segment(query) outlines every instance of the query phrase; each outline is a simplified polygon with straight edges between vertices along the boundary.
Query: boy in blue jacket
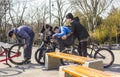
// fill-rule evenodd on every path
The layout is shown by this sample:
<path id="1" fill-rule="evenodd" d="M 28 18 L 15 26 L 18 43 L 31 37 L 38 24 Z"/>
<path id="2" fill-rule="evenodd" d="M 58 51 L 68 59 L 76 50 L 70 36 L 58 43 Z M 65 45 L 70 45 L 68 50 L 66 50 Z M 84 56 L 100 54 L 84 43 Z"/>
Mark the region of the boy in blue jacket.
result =
<path id="1" fill-rule="evenodd" d="M 64 39 L 63 37 L 64 37 L 70 33 L 71 33 L 71 31 L 68 27 L 64 26 L 59 26 L 61 27 L 55 27 L 54 30 L 55 35 L 54 33 L 53 36 L 51 37 L 56 39 L 59 46 L 60 51 L 64 50 L 65 46 L 67 46 L 73 44 L 74 41 L 73 40 L 72 36 L 70 36 Z"/>
<path id="2" fill-rule="evenodd" d="M 34 33 L 31 27 L 24 25 L 21 26 L 17 28 L 15 28 L 8 32 L 8 36 L 14 39 L 17 39 L 19 43 L 22 43 L 22 39 L 26 40 L 25 41 L 24 50 L 24 59 L 26 62 L 26 64 L 30 63 L 31 61 L 30 62 L 32 52 L 32 48 L 34 36 Z"/>

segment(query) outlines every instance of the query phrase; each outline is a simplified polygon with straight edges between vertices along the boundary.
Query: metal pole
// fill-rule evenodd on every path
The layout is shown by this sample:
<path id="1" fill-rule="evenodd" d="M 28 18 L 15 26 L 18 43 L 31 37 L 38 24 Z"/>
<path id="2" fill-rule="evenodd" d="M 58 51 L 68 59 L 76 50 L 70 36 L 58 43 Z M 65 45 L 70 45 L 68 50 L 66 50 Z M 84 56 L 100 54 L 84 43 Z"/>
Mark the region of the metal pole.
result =
<path id="1" fill-rule="evenodd" d="M 51 24 L 51 0 L 49 0 L 49 8 L 50 20 L 50 26 Z"/>
<path id="2" fill-rule="evenodd" d="M 7 9 L 6 11 L 7 6 L 7 2 L 8 1 L 4 0 L 4 4 L 5 16 L 5 29 L 4 27 L 5 31 L 4 31 L 6 34 L 6 24 L 7 26 L 6 19 L 6 15 Z M 4 42 L 7 42 L 5 36 L 4 37 Z"/>

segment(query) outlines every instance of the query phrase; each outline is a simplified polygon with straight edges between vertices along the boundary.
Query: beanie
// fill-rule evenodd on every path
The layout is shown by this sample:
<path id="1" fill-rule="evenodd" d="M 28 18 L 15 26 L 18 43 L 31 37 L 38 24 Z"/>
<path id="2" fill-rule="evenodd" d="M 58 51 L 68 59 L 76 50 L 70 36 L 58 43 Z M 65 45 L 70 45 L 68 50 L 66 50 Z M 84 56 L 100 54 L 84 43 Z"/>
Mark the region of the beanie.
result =
<path id="1" fill-rule="evenodd" d="M 8 36 L 11 37 L 12 37 L 12 36 L 14 32 L 14 30 L 10 30 L 8 33 Z"/>
<path id="2" fill-rule="evenodd" d="M 69 13 L 66 15 L 66 19 L 73 19 L 73 17 L 72 13 Z"/>

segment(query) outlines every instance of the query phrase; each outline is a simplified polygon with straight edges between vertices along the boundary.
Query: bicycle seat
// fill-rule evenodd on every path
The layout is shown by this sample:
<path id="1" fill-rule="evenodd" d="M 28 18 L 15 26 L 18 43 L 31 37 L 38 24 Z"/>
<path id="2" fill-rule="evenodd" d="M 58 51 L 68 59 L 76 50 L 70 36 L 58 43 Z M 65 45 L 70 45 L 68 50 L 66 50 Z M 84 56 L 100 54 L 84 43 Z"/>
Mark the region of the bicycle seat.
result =
<path id="1" fill-rule="evenodd" d="M 91 44 L 95 46 L 98 46 L 100 44 L 96 42 L 92 42 Z"/>

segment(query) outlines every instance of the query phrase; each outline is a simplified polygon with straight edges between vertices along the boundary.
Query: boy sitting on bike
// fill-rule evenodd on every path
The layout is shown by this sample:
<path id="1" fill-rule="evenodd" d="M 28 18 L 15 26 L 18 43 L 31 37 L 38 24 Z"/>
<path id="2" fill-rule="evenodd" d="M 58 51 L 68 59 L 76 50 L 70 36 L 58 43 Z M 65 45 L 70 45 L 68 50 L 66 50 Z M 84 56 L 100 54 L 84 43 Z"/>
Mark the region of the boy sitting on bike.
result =
<path id="1" fill-rule="evenodd" d="M 55 34 L 53 34 L 52 38 L 55 38 L 57 41 L 60 51 L 64 50 L 65 48 L 65 46 L 67 46 L 71 44 L 73 44 L 74 41 L 73 40 L 72 36 L 66 37 L 68 38 L 62 38 L 65 36 L 70 33 L 71 33 L 71 31 L 68 27 L 64 26 L 56 27 L 58 26 L 56 26 L 53 31 L 54 31 Z"/>
<path id="2" fill-rule="evenodd" d="M 41 38 L 42 37 L 43 38 L 45 42 L 49 43 L 52 36 L 53 35 L 52 26 L 48 24 L 47 24 L 44 26 L 43 27 L 39 34 Z"/>

